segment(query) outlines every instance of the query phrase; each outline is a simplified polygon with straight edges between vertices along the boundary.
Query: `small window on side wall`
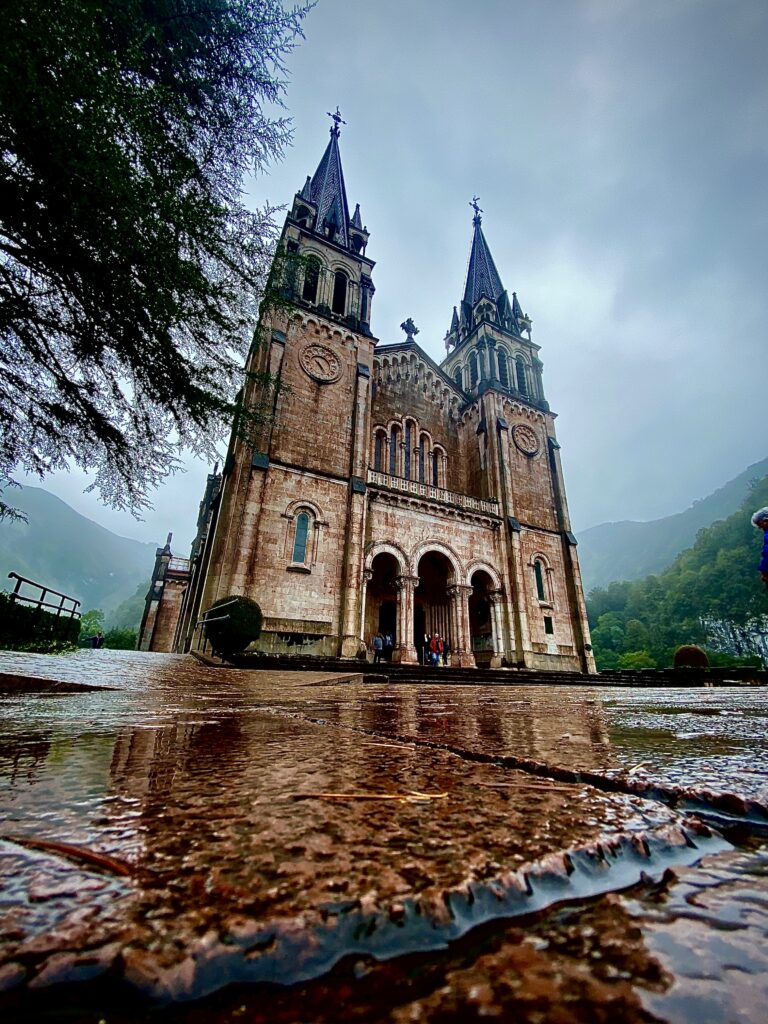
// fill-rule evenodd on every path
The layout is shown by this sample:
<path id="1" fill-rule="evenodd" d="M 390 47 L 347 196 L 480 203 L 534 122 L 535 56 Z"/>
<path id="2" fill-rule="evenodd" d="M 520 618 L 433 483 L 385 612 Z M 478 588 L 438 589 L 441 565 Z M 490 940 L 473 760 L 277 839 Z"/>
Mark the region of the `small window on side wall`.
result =
<path id="1" fill-rule="evenodd" d="M 306 564 L 307 556 L 309 527 L 310 519 L 308 512 L 301 512 L 296 519 L 292 557 L 292 563 L 298 565 Z"/>
<path id="2" fill-rule="evenodd" d="M 550 616 L 544 616 L 544 628 L 545 634 L 550 635 L 554 635 L 554 629 L 553 618 Z"/>
<path id="3" fill-rule="evenodd" d="M 546 601 L 546 596 L 542 564 L 540 560 L 536 560 L 534 563 L 534 573 L 537 597 L 539 601 Z"/>

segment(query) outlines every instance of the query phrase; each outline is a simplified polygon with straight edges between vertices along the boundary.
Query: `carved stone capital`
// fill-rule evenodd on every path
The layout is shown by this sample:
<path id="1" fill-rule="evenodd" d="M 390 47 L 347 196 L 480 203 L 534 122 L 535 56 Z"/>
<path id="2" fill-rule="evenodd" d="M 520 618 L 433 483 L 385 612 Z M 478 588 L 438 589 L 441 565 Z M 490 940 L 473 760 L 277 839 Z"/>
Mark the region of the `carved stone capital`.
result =
<path id="1" fill-rule="evenodd" d="M 372 569 L 363 569 L 363 578 L 366 582 L 370 582 L 373 577 L 374 573 Z"/>
<path id="2" fill-rule="evenodd" d="M 410 590 L 412 591 L 416 589 L 420 582 L 419 577 L 402 575 L 395 578 L 394 583 L 397 590 L 403 592 Z"/>

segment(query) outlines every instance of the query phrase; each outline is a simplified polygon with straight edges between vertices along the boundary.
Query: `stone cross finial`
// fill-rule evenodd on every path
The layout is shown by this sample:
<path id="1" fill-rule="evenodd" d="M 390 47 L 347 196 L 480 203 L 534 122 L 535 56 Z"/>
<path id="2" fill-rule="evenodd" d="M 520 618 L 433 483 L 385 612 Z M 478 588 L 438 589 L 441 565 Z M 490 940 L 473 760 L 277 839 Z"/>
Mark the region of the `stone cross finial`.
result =
<path id="1" fill-rule="evenodd" d="M 414 336 L 419 333 L 419 329 L 415 325 L 412 319 L 410 317 L 400 325 L 402 330 L 406 333 L 408 341 L 413 340 Z"/>
<path id="2" fill-rule="evenodd" d="M 338 137 L 340 133 L 339 125 L 348 123 L 341 118 L 338 104 L 335 113 L 327 112 L 327 116 L 331 117 L 334 122 L 334 126 L 329 130 Z"/>

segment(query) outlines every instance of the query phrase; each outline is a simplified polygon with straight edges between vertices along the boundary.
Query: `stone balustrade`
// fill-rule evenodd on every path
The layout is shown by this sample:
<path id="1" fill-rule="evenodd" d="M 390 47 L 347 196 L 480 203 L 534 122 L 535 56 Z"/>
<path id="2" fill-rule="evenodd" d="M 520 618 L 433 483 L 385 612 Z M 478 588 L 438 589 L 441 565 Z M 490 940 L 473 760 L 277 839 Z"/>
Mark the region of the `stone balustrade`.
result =
<path id="1" fill-rule="evenodd" d="M 367 481 L 369 485 L 376 487 L 382 487 L 392 490 L 442 502 L 451 505 L 482 513 L 493 515 L 499 515 L 499 507 L 497 499 L 483 499 L 420 482 L 369 469 Z"/>

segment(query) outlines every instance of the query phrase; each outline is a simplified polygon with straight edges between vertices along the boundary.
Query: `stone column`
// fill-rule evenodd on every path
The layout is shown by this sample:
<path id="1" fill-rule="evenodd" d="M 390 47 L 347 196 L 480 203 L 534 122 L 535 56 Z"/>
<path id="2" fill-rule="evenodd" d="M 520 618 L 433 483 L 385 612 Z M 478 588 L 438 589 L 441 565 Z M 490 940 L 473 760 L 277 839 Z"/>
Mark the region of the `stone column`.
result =
<path id="1" fill-rule="evenodd" d="M 395 579 L 395 584 L 398 593 L 397 612 L 397 631 L 396 644 L 392 658 L 393 662 L 412 664 L 418 663 L 418 656 L 413 640 L 414 618 L 414 592 L 419 583 L 419 577 L 400 576 Z"/>
<path id="2" fill-rule="evenodd" d="M 469 597 L 472 593 L 472 587 L 465 585 L 452 585 L 447 590 L 447 594 L 452 601 L 451 614 L 452 627 L 456 631 L 451 639 L 452 645 L 452 663 L 461 667 L 477 667 L 471 647 L 468 601 Z"/>
<path id="3" fill-rule="evenodd" d="M 488 593 L 488 598 L 491 605 L 491 618 L 493 642 L 493 656 L 491 662 L 491 668 L 497 668 L 501 667 L 505 652 L 505 647 L 503 629 L 502 608 L 503 592 L 499 590 Z"/>
<path id="4" fill-rule="evenodd" d="M 368 638 L 365 632 L 366 609 L 367 591 L 367 585 L 373 577 L 373 570 L 364 568 L 362 576 L 361 600 L 360 636 L 365 644 L 368 645 Z"/>

